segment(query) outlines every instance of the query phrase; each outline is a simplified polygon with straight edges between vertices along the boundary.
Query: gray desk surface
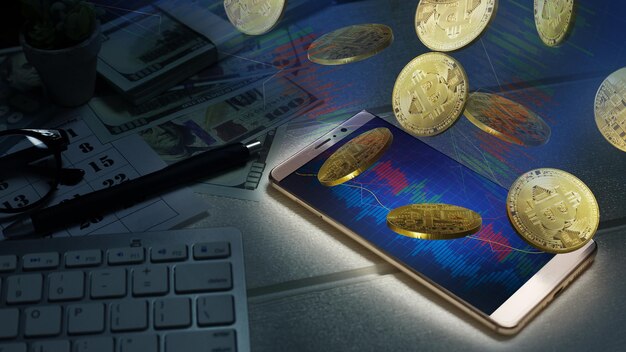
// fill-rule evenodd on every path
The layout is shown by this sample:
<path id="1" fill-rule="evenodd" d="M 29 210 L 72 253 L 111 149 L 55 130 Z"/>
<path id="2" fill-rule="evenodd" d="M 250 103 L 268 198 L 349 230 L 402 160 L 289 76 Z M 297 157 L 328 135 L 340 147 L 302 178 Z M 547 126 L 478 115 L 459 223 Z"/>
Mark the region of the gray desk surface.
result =
<path id="1" fill-rule="evenodd" d="M 626 267 L 626 227 L 613 227 L 600 231 L 596 237 L 599 249 L 595 264 L 520 333 L 513 337 L 503 337 L 492 333 L 437 296 L 415 282 L 276 191 L 263 185 L 261 201 L 255 202 L 202 195 L 211 204 L 208 217 L 194 227 L 235 226 L 243 231 L 249 298 L 251 340 L 254 351 L 317 351 L 494 350 L 621 350 L 626 342 L 626 320 L 624 295 L 626 283 L 621 270 Z M 395 77 L 402 64 L 425 50 L 417 40 L 411 23 L 417 1 L 393 1 L 362 1 L 340 5 L 315 13 L 302 20 L 302 27 L 310 26 L 320 33 L 349 24 L 365 22 L 388 23 L 394 25 L 396 40 L 393 46 L 365 64 L 346 65 L 337 69 L 338 81 L 347 76 L 355 88 L 339 93 L 347 100 L 368 102 L 349 106 L 355 109 L 387 105 Z M 622 216 L 620 205 L 624 194 L 606 190 L 612 187 L 624 190 L 623 173 L 615 171 L 624 169 L 624 155 L 612 149 L 595 134 L 592 144 L 599 147 L 563 163 L 584 173 L 585 181 L 594 184 L 599 200 L 614 199 L 607 209 L 613 219 Z M 605 11 L 611 6 L 625 6 L 618 1 L 602 2 L 581 1 L 582 5 L 580 26 L 598 31 L 607 30 L 600 22 L 595 27 L 592 20 L 602 21 L 593 10 L 595 5 Z M 498 17 L 492 26 L 507 27 L 516 17 L 510 15 L 519 9 L 525 14 L 532 13 L 532 1 L 520 2 L 501 0 Z M 276 159 L 283 160 L 312 141 L 315 136 L 304 137 L 288 133 Z M 626 63 L 622 37 L 619 49 L 604 48 L 604 55 L 594 55 L 606 71 L 616 70 L 615 62 Z M 588 166 L 587 162 L 604 162 L 611 159 L 612 178 L 602 178 L 602 166 Z M 503 63 L 494 62 L 500 83 L 514 76 Z M 471 62 L 473 50 L 483 51 L 478 43 L 458 56 Z M 594 133 L 591 126 L 575 127 L 574 133 Z M 580 74 L 586 78 L 595 77 L 582 72 L 568 72 L 561 76 Z M 551 155 L 540 151 L 537 163 Z M 484 87 L 490 84 L 487 80 L 479 81 Z M 585 175 L 584 169 L 597 172 Z M 386 74 L 363 74 L 368 72 L 382 72 Z M 492 69 L 484 66 L 479 72 Z M 481 76 L 470 73 L 470 78 Z M 583 134 L 577 140 L 586 140 Z M 560 127 L 567 128 L 569 121 Z M 584 71 L 588 66 L 578 68 Z"/>

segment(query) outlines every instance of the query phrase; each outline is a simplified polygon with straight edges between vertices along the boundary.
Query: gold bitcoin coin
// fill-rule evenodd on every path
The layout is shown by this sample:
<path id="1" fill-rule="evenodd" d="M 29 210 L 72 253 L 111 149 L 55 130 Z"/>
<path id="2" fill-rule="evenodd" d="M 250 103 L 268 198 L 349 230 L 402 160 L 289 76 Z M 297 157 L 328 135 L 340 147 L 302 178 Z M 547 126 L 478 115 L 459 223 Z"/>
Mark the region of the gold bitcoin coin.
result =
<path id="1" fill-rule="evenodd" d="M 253 35 L 260 35 L 268 32 L 275 27 L 282 16 L 286 5 L 286 0 L 224 0 L 224 7 L 229 21 L 240 31 L 246 34 Z"/>
<path id="2" fill-rule="evenodd" d="M 480 215 L 473 211 L 459 206 L 444 204 L 413 204 L 394 209 L 387 216 L 387 226 L 396 233 L 413 238 L 432 240 L 460 238 L 479 231 L 482 226 L 482 219 Z"/>
<path id="3" fill-rule="evenodd" d="M 448 55 L 441 53 L 427 53 L 419 56 L 406 65 L 397 78 L 393 91 L 392 104 L 395 116 L 404 129 L 416 136 L 432 136 L 441 133 L 450 127 L 456 122 L 463 111 L 468 97 L 468 80 L 465 72 L 460 63 Z"/>
<path id="4" fill-rule="evenodd" d="M 494 94 L 476 92 L 469 95 L 464 114 L 472 123 L 482 130 L 504 141 L 524 146 L 539 146 L 545 144 L 549 140 L 551 133 L 550 127 L 536 114 L 522 105 L 501 96 Z"/>
<path id="5" fill-rule="evenodd" d="M 535 247 L 546 252 L 555 253 L 564 253 L 573 251 L 582 247 L 595 235 L 599 222 L 599 210 L 597 202 L 591 190 L 580 180 L 567 172 L 555 169 L 545 168 L 530 171 L 519 177 L 511 186 L 507 199 L 507 210 L 509 218 L 515 229 L 522 238 Z"/>
<path id="6" fill-rule="evenodd" d="M 495 15 L 497 8 L 497 0 L 421 0 L 418 5 L 415 17 L 415 29 L 420 40 L 425 46 L 434 51 L 451 51 L 459 49 L 471 43 L 480 36 Z"/>
<path id="7" fill-rule="evenodd" d="M 564 40 L 570 31 L 573 22 L 574 0 L 534 0 L 534 13 L 535 23 L 540 39 L 547 45 L 553 47 L 560 45 Z"/>
<path id="8" fill-rule="evenodd" d="M 320 64 L 327 65 L 337 65 L 350 63 L 360 61 L 375 55 L 389 46 L 393 41 L 393 33 L 390 27 L 380 24 L 362 24 L 342 28 L 326 34 L 314 41 L 310 46 L 308 50 L 308 57 L 310 61 Z"/>
<path id="9" fill-rule="evenodd" d="M 607 141 L 617 148 L 626 152 L 626 68 L 623 68 L 609 75 L 603 82 L 597 92 L 595 99 L 594 108 L 595 120 L 598 128 Z"/>
<path id="10" fill-rule="evenodd" d="M 348 181 L 354 178 L 369 168 L 381 157 L 391 144 L 393 140 L 393 136 L 390 130 L 384 127 L 380 127 L 363 133 L 349 141 L 334 152 L 324 163 L 320 169 L 317 176 L 320 183 L 329 187 L 338 185 Z"/>

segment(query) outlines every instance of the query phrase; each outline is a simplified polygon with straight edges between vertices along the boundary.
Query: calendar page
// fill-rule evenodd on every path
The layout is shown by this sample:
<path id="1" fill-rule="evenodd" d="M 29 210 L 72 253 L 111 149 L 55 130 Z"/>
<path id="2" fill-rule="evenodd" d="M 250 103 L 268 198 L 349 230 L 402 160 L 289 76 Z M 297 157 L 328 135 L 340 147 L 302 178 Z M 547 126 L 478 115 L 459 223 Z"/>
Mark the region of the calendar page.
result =
<path id="1" fill-rule="evenodd" d="M 161 169 L 167 164 L 138 136 L 131 135 L 110 143 L 101 143 L 88 126 L 81 118 L 90 113 L 89 109 L 81 109 L 74 112 L 62 122 L 47 127 L 64 129 L 70 138 L 70 145 L 62 154 L 63 167 L 84 169 L 85 175 L 81 182 L 73 186 L 59 185 L 47 207 L 99 190 L 111 187 Z M 139 232 L 170 229 L 182 223 L 206 214 L 207 205 L 187 188 L 181 188 L 116 211 L 92 217 L 53 235 L 56 236 L 79 236 L 95 234 Z M 9 202 L 9 204 L 41 198 L 48 190 L 47 186 L 24 179 L 22 183 L 4 184 L 0 192 L 0 203 Z M 18 217 L 3 215 L 0 219 L 0 228 L 4 229 Z"/>

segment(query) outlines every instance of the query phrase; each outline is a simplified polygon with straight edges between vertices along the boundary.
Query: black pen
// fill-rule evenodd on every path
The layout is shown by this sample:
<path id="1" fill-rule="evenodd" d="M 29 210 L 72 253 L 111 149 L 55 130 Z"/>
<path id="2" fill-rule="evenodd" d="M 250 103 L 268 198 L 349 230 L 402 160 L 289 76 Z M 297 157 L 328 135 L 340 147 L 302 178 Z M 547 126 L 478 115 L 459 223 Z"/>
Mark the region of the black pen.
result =
<path id="1" fill-rule="evenodd" d="M 222 146 L 202 153 L 168 166 L 160 170 L 103 190 L 96 191 L 35 212 L 26 217 L 11 224 L 3 230 L 4 237 L 9 239 L 37 235 L 45 235 L 92 217 L 101 215 L 159 194 L 176 187 L 182 186 L 198 179 L 205 178 L 225 170 L 244 165 L 252 155 L 257 153 L 262 147 L 260 142 L 255 141 L 247 144 L 238 143 Z"/>

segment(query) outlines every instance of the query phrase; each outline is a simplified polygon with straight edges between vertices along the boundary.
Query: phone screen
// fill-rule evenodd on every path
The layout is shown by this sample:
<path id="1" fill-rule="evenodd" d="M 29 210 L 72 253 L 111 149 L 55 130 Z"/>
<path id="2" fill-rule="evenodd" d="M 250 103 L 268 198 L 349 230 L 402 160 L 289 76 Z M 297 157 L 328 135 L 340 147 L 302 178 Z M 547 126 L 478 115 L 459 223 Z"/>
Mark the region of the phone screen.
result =
<path id="1" fill-rule="evenodd" d="M 549 261 L 554 255 L 542 252 L 529 245 L 518 236 L 507 219 L 506 202 L 507 190 L 383 120 L 379 118 L 374 118 L 279 182 L 280 186 L 328 217 L 350 229 L 393 258 L 485 313 L 489 316 Z M 413 203 L 444 203 L 461 206 L 473 210 L 482 216 L 482 229 L 475 234 L 452 240 L 425 240 L 406 237 L 393 232 L 386 226 L 386 215 L 395 208 Z M 386 127 L 393 133 L 393 142 L 387 151 L 372 167 L 348 182 L 332 187 L 323 186 L 315 176 L 326 159 L 341 146 L 362 133 L 377 127 Z"/>

